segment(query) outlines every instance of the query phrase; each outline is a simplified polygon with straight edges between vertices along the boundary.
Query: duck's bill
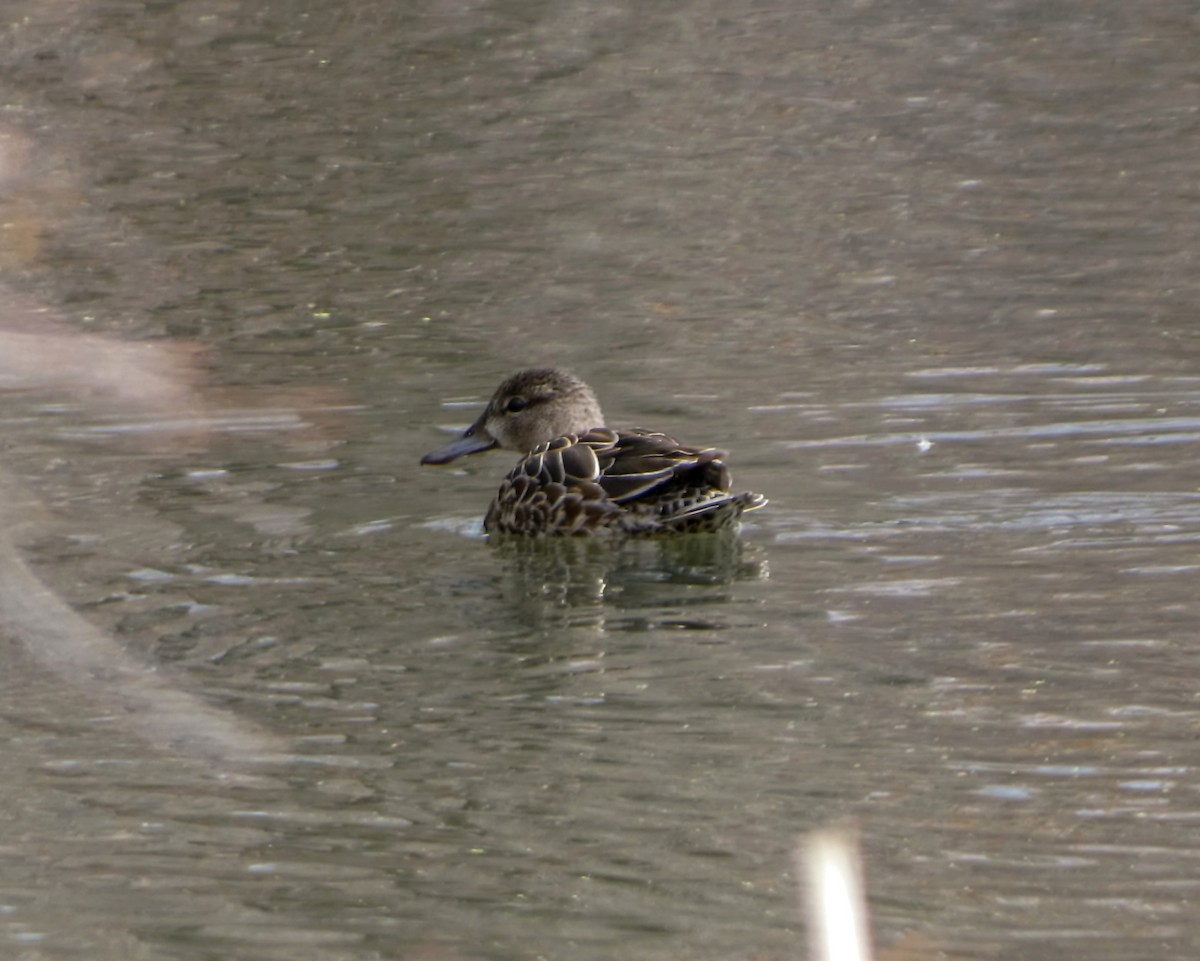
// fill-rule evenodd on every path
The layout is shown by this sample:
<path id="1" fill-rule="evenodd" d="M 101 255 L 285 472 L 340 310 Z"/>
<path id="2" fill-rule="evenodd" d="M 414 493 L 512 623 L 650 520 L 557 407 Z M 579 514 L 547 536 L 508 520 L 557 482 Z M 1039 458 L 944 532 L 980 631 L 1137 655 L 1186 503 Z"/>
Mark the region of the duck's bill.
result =
<path id="1" fill-rule="evenodd" d="M 444 446 L 425 454 L 419 462 L 423 465 L 439 465 L 448 463 L 462 456 L 478 453 L 489 450 L 497 446 L 496 441 L 482 432 L 464 435 Z"/>

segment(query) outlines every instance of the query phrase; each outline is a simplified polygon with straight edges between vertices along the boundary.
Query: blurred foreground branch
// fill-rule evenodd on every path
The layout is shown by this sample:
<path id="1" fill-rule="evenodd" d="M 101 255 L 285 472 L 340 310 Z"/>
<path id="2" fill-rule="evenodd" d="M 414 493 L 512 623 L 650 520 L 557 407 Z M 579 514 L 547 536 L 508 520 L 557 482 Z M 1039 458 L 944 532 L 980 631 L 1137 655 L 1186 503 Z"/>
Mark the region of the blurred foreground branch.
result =
<path id="1" fill-rule="evenodd" d="M 803 900 L 807 915 L 811 961 L 871 961 L 871 948 L 858 833 L 853 828 L 843 826 L 825 828 L 805 835 L 794 852 L 797 879 L 802 879 Z"/>

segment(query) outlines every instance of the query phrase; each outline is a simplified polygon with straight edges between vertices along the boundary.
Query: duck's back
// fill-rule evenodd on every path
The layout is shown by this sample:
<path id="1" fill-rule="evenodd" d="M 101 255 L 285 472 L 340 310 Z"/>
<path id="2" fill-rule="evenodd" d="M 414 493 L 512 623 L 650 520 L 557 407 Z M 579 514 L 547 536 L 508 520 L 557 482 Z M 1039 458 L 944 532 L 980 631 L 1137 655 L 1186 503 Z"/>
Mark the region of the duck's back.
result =
<path id="1" fill-rule="evenodd" d="M 618 430 L 597 427 L 582 434 L 568 434 L 537 447 L 520 461 L 504 481 L 484 520 L 486 531 L 513 534 L 585 534 L 609 531 L 628 533 L 709 532 L 733 527 L 743 512 L 765 505 L 765 497 L 751 493 L 730 494 L 730 475 L 719 449 L 686 446 L 666 434 L 642 429 Z"/>

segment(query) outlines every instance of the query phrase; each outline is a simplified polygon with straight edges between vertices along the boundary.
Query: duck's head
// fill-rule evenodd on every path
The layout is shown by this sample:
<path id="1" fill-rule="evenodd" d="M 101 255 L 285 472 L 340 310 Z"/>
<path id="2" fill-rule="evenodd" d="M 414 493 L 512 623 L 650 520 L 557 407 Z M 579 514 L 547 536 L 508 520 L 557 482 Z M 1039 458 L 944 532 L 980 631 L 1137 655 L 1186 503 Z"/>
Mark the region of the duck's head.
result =
<path id="1" fill-rule="evenodd" d="M 506 379 L 497 389 L 482 414 L 460 437 L 448 444 L 424 455 L 421 464 L 445 464 L 461 456 L 481 452 L 497 447 L 524 453 L 565 434 L 580 434 L 605 423 L 594 393 L 586 384 L 570 373 L 554 368 L 536 368 L 521 371 Z"/>

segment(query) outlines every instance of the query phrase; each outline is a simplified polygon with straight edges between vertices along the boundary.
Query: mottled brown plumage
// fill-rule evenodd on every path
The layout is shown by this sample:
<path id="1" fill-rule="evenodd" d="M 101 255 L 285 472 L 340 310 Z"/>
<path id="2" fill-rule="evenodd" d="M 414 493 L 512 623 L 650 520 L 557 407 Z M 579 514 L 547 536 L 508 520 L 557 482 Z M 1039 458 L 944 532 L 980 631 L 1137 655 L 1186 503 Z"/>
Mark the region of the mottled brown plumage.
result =
<path id="1" fill-rule="evenodd" d="M 601 410 L 590 388 L 574 376 L 558 369 L 542 368 L 519 372 L 500 385 L 482 414 L 457 440 L 422 457 L 422 464 L 444 464 L 460 456 L 499 447 L 525 455 L 504 480 L 484 519 L 485 530 L 498 533 L 575 535 L 610 531 L 638 534 L 681 532 L 713 532 L 735 527 L 742 513 L 763 506 L 767 500 L 756 492 L 730 493 L 730 475 L 719 449 L 688 446 L 663 433 L 641 429 L 615 430 L 604 426 Z"/>

